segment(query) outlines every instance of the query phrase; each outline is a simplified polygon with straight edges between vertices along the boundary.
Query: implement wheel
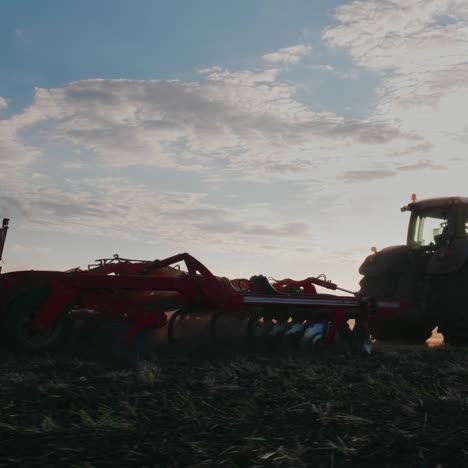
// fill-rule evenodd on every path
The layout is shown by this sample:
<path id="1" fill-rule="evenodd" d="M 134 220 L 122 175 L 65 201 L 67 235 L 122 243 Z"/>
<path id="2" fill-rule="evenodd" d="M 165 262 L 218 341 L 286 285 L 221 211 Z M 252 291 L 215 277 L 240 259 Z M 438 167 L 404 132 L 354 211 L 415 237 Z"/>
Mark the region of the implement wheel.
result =
<path id="1" fill-rule="evenodd" d="M 178 320 L 182 320 L 187 318 L 187 310 L 182 308 L 175 311 L 168 321 L 167 330 L 168 343 L 174 343 L 176 342 L 176 338 L 175 333 L 176 323 Z"/>
<path id="2" fill-rule="evenodd" d="M 1 333 L 8 348 L 20 354 L 40 355 L 45 353 L 60 352 L 64 351 L 67 347 L 72 336 L 73 325 L 69 307 L 63 310 L 47 334 L 32 333 L 31 325 L 39 313 L 42 307 L 48 299 L 50 292 L 49 288 L 33 288 L 25 291 L 19 294 L 7 304 L 0 319 Z"/>

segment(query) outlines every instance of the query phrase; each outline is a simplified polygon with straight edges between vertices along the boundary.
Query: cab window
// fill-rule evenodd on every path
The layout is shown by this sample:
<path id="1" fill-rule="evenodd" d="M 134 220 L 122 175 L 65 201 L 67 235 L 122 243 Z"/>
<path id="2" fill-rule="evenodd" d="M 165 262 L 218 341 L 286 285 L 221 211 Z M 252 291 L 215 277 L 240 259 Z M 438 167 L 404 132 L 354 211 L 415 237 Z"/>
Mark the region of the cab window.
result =
<path id="1" fill-rule="evenodd" d="M 441 208 L 423 210 L 415 214 L 413 220 L 414 224 L 413 233 L 413 237 L 410 244 L 414 247 L 430 247 L 443 244 L 446 240 L 456 236 L 456 213 L 454 209 Z M 468 233 L 468 216 L 467 219 L 466 228 Z M 468 215 L 468 209 L 465 213 Z"/>

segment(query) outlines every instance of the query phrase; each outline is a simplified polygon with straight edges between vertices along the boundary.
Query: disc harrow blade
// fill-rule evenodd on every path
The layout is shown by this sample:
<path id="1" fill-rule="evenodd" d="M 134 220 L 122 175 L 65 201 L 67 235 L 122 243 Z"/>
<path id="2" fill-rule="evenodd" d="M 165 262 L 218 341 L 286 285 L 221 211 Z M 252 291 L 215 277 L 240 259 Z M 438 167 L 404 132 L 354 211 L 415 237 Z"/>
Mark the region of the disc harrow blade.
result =
<path id="1" fill-rule="evenodd" d="M 252 351 L 287 352 L 293 351 L 312 352 L 319 349 L 328 348 L 346 352 L 361 352 L 370 353 L 371 344 L 369 331 L 364 325 L 358 324 L 352 331 L 346 321 L 342 322 L 339 326 L 333 343 L 329 344 L 328 339 L 333 323 L 324 321 L 312 323 L 305 321 L 296 321 L 291 317 L 280 320 L 251 315 L 247 332 L 247 339 L 248 349 Z"/>

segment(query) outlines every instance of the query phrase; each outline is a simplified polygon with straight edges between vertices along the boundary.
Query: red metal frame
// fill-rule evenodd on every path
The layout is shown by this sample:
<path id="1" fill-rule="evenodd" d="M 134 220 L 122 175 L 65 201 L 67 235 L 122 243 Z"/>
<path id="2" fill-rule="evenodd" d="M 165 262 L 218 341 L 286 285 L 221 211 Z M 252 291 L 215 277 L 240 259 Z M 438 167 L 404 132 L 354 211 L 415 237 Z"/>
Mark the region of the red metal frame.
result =
<path id="1" fill-rule="evenodd" d="M 339 296 L 316 293 L 316 285 L 336 291 L 337 285 L 329 281 L 313 277 L 298 281 L 287 279 L 265 284 L 266 277 L 253 277 L 248 280 L 229 280 L 215 276 L 206 266 L 186 252 L 162 260 L 146 261 L 122 259 L 115 255 L 113 259 L 104 259 L 84 270 L 74 269 L 66 272 L 34 271 L 13 272 L 0 275 L 0 305 L 4 303 L 18 291 L 30 288 L 48 286 L 52 292 L 31 326 L 39 333 L 47 333 L 62 311 L 68 307 L 78 311 L 92 311 L 96 318 L 104 321 L 125 320 L 129 322 L 126 339 L 127 343 L 141 330 L 148 327 L 157 329 L 166 325 L 166 312 L 185 306 L 209 313 L 218 310 L 229 311 L 234 314 L 247 317 L 253 308 L 272 309 L 283 309 L 299 320 L 316 321 L 325 319 L 332 322 L 331 330 L 328 336 L 328 342 L 332 343 L 339 325 L 347 318 L 366 320 L 370 314 L 386 317 L 405 311 L 405 303 L 390 301 L 375 304 L 368 298 L 352 296 Z M 180 262 L 185 262 L 186 272 L 173 267 Z M 263 280 L 265 288 L 259 288 L 258 278 Z"/>

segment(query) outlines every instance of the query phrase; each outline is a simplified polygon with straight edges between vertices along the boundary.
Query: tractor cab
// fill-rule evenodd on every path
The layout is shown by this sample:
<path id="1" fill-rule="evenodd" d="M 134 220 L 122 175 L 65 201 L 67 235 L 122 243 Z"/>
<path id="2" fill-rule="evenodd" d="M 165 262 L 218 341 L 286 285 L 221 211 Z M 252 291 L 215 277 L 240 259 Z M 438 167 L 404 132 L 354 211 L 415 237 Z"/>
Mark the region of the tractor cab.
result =
<path id="1" fill-rule="evenodd" d="M 408 205 L 403 207 L 401 211 L 410 211 L 411 215 L 408 228 L 407 243 L 408 247 L 413 250 L 435 250 L 455 240 L 464 239 L 468 239 L 468 198 L 454 197 L 437 198 L 417 201 L 413 195 L 412 202 Z"/>

